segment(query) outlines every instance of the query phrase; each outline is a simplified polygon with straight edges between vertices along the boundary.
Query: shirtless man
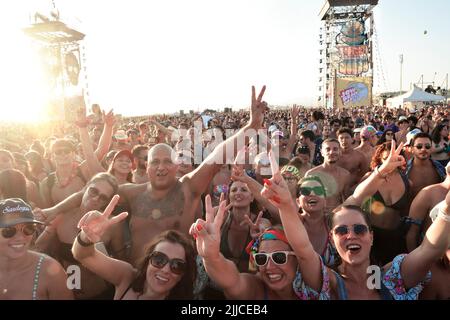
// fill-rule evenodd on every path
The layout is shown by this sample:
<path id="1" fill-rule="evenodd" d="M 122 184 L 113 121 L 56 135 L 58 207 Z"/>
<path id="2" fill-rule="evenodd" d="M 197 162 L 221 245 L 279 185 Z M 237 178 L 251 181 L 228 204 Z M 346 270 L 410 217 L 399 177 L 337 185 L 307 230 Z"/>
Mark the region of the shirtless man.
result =
<path id="1" fill-rule="evenodd" d="M 368 125 L 370 126 L 363 127 L 360 134 L 361 142 L 361 144 L 353 150 L 355 150 L 361 152 L 366 158 L 366 163 L 369 165 L 371 161 L 373 155 L 375 151 L 375 147 L 377 142 L 376 129 L 372 126 Z"/>
<path id="2" fill-rule="evenodd" d="M 176 178 L 178 168 L 176 153 L 171 147 L 165 144 L 158 144 L 151 148 L 148 154 L 147 173 L 149 177 L 149 182 L 145 184 L 126 184 L 120 186 L 119 191 L 124 207 L 130 208 L 130 227 L 132 243 L 130 262 L 134 265 L 144 254 L 145 245 L 161 232 L 170 229 L 178 230 L 187 234 L 191 225 L 196 219 L 201 217 L 200 206 L 202 193 L 204 193 L 213 177 L 220 169 L 224 162 L 233 163 L 236 152 L 236 146 L 251 134 L 255 134 L 262 125 L 267 105 L 262 99 L 266 87 L 264 87 L 257 98 L 255 94 L 255 90 L 253 86 L 250 121 L 234 135 L 218 145 L 210 155 L 192 172 L 179 179 Z M 79 205 L 81 198 L 79 193 L 68 199 L 55 210 L 63 212 L 71 206 Z M 229 152 L 232 159 L 228 160 L 223 157 Z M 234 150 L 230 152 L 224 150 Z"/>
<path id="3" fill-rule="evenodd" d="M 306 176 L 318 176 L 325 185 L 326 193 L 326 212 L 330 212 L 344 201 L 349 194 L 351 175 L 349 171 L 337 165 L 341 152 L 338 140 L 334 139 L 328 139 L 323 142 L 321 151 L 324 158 L 324 163 L 310 170 L 306 174 Z"/>
<path id="4" fill-rule="evenodd" d="M 21 199 L 14 198 L 0 201 L 0 300 L 22 300 L 73 299 L 73 294 L 67 287 L 67 276 L 61 265 L 51 257 L 29 250 L 33 237 L 36 232 L 36 224 L 41 223 L 34 219 L 31 207 Z"/>
<path id="5" fill-rule="evenodd" d="M 342 128 L 337 131 L 338 138 L 342 152 L 340 157 L 337 163 L 337 165 L 349 171 L 351 175 L 350 184 L 351 188 L 357 184 L 369 169 L 369 165 L 365 156 L 360 152 L 353 149 L 352 144 L 352 133 L 351 129 L 347 128 Z"/>
<path id="6" fill-rule="evenodd" d="M 445 167 L 446 173 L 446 179 L 441 183 L 431 185 L 424 188 L 417 194 L 412 203 L 409 212 L 410 227 L 406 236 L 407 248 L 409 252 L 413 251 L 420 243 L 420 233 L 425 233 L 425 232 L 431 224 L 431 220 L 429 216 L 430 211 L 440 202 L 445 199 L 446 196 L 450 189 L 450 163 Z"/>
<path id="7" fill-rule="evenodd" d="M 56 166 L 56 170 L 40 183 L 40 187 L 41 195 L 44 202 L 44 208 L 51 207 L 65 199 L 74 193 L 80 191 L 95 172 L 91 172 L 88 162 L 85 161 L 79 165 L 75 162 L 75 148 L 70 141 L 64 139 L 60 139 L 55 141 L 51 147 L 51 155 Z M 107 152 L 111 143 L 114 120 L 114 115 L 111 111 L 104 116 L 105 125 L 99 145 L 95 153 L 98 159 L 102 160 L 104 156 Z M 82 128 L 87 132 L 87 127 Z"/>
<path id="8" fill-rule="evenodd" d="M 421 132 L 416 134 L 411 140 L 410 146 L 412 157 L 407 163 L 406 175 L 410 179 L 412 183 L 410 195 L 410 204 L 418 193 L 424 188 L 428 186 L 442 182 L 446 177 L 445 168 L 438 162 L 431 159 L 431 152 L 432 142 L 429 135 Z"/>

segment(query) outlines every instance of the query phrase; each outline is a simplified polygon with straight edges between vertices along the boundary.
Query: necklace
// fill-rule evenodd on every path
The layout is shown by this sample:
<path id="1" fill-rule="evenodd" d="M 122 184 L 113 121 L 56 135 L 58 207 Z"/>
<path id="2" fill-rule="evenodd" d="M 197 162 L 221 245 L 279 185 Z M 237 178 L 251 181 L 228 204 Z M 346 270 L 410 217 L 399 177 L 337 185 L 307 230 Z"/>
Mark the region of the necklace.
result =
<path id="1" fill-rule="evenodd" d="M 68 186 L 76 176 L 76 171 L 75 173 L 74 167 L 72 167 L 70 175 L 65 179 L 64 180 L 59 177 L 57 171 L 55 171 L 55 184 L 60 188 L 64 188 Z"/>

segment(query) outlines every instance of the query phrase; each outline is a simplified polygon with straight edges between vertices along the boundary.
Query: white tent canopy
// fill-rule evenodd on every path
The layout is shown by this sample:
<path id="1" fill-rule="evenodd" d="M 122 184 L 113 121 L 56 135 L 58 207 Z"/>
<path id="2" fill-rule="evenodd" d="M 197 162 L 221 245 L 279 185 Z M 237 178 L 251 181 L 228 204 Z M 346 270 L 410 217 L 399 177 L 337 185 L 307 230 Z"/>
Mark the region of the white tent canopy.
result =
<path id="1" fill-rule="evenodd" d="M 404 103 L 409 102 L 437 102 L 445 100 L 445 97 L 428 93 L 415 86 L 414 86 L 412 90 L 402 95 L 388 99 L 387 99 L 386 103 L 389 108 L 397 108 L 402 107 Z"/>

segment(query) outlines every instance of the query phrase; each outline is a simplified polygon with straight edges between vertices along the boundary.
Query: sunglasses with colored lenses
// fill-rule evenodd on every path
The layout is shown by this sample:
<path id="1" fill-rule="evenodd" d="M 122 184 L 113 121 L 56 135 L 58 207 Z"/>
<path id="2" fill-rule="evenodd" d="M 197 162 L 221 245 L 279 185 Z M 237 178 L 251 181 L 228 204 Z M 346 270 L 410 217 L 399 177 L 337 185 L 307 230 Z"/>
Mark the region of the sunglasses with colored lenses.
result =
<path id="1" fill-rule="evenodd" d="M 325 194 L 325 189 L 320 186 L 317 186 L 313 187 L 300 187 L 300 194 L 304 196 L 307 196 L 311 195 L 312 191 L 316 196 L 324 196 Z"/>
<path id="2" fill-rule="evenodd" d="M 268 261 L 269 256 L 273 262 L 277 265 L 283 265 L 287 263 L 288 257 L 289 255 L 293 255 L 295 254 L 291 251 L 274 251 L 276 252 L 268 253 L 254 253 L 253 256 L 256 265 L 260 267 L 265 266 Z"/>
<path id="3" fill-rule="evenodd" d="M 11 238 L 15 236 L 18 231 L 21 231 L 25 236 L 29 236 L 33 235 L 36 231 L 36 225 L 34 224 L 24 224 L 22 225 L 18 225 L 5 228 L 2 228 L 1 233 L 4 239 L 5 238 Z"/>
<path id="4" fill-rule="evenodd" d="M 67 155 L 71 153 L 73 151 L 69 149 L 58 149 L 54 151 L 54 154 L 59 156 L 62 155 Z"/>
<path id="5" fill-rule="evenodd" d="M 173 273 L 179 275 L 183 274 L 186 270 L 187 266 L 185 261 L 184 260 L 175 258 L 176 259 L 169 259 L 169 257 L 165 254 L 161 252 L 155 251 L 153 252 L 152 252 L 150 256 L 150 260 L 149 260 L 152 266 L 156 268 L 161 269 L 168 263 L 169 263 L 170 269 Z"/>
<path id="6" fill-rule="evenodd" d="M 431 149 L 431 145 L 429 144 L 421 145 L 423 144 L 419 144 L 413 147 L 417 148 L 418 150 L 422 150 L 420 149 L 424 148 L 428 150 Z"/>
<path id="7" fill-rule="evenodd" d="M 363 235 L 367 233 L 369 229 L 366 225 L 362 224 L 356 224 L 352 226 L 354 234 L 359 235 Z M 343 225 L 335 227 L 334 229 L 334 233 L 340 236 L 344 236 L 348 234 L 349 232 L 349 226 Z"/>
<path id="8" fill-rule="evenodd" d="M 98 196 L 100 201 L 105 202 L 106 202 L 110 201 L 111 197 L 101 193 L 100 192 L 98 189 L 92 186 L 91 185 L 88 189 L 88 195 L 93 198 L 97 197 Z"/>

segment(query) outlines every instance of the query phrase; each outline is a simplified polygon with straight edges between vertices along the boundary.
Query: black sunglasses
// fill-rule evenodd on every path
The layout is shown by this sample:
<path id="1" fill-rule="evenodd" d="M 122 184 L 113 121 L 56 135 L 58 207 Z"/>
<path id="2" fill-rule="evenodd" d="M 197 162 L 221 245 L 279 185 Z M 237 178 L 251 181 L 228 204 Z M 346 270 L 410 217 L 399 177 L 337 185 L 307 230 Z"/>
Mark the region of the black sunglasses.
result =
<path id="1" fill-rule="evenodd" d="M 165 254 L 161 252 L 155 251 L 150 254 L 150 258 L 149 260 L 152 266 L 156 268 L 161 269 L 168 263 L 169 263 L 170 269 L 173 273 L 179 275 L 183 274 L 186 270 L 187 266 L 186 262 L 184 260 L 175 258 L 176 259 L 169 259 L 169 257 Z"/>
<path id="2" fill-rule="evenodd" d="M 268 261 L 269 257 L 270 257 L 273 262 L 277 265 L 283 265 L 287 263 L 288 257 L 289 255 L 293 255 L 295 254 L 291 251 L 274 251 L 276 252 L 268 253 L 254 253 L 253 255 L 255 263 L 257 266 L 261 267 L 266 265 Z"/>
<path id="3" fill-rule="evenodd" d="M 147 155 L 143 157 L 139 157 L 139 159 L 146 161 L 148 161 L 148 156 Z"/>
<path id="4" fill-rule="evenodd" d="M 421 145 L 423 144 L 419 144 L 415 146 L 414 147 L 420 150 L 423 148 L 427 149 L 427 150 L 431 149 L 431 145 L 429 144 Z"/>
<path id="5" fill-rule="evenodd" d="M 25 224 L 21 225 L 17 225 L 5 228 L 2 228 L 1 233 L 3 237 L 7 239 L 10 238 L 14 237 L 19 230 L 26 236 L 30 236 L 34 234 L 36 231 L 36 225 L 34 224 Z"/>
<path id="6" fill-rule="evenodd" d="M 88 195 L 93 198 L 98 196 L 100 201 L 105 202 L 106 202 L 110 201 L 111 197 L 101 193 L 100 192 L 98 189 L 92 186 L 91 185 L 88 189 Z"/>
<path id="7" fill-rule="evenodd" d="M 369 228 L 366 225 L 362 224 L 356 224 L 352 226 L 354 234 L 359 235 L 363 235 L 368 232 Z M 334 233 L 340 236 L 344 236 L 348 234 L 349 232 L 349 226 L 343 225 L 335 227 L 334 229 Z"/>

